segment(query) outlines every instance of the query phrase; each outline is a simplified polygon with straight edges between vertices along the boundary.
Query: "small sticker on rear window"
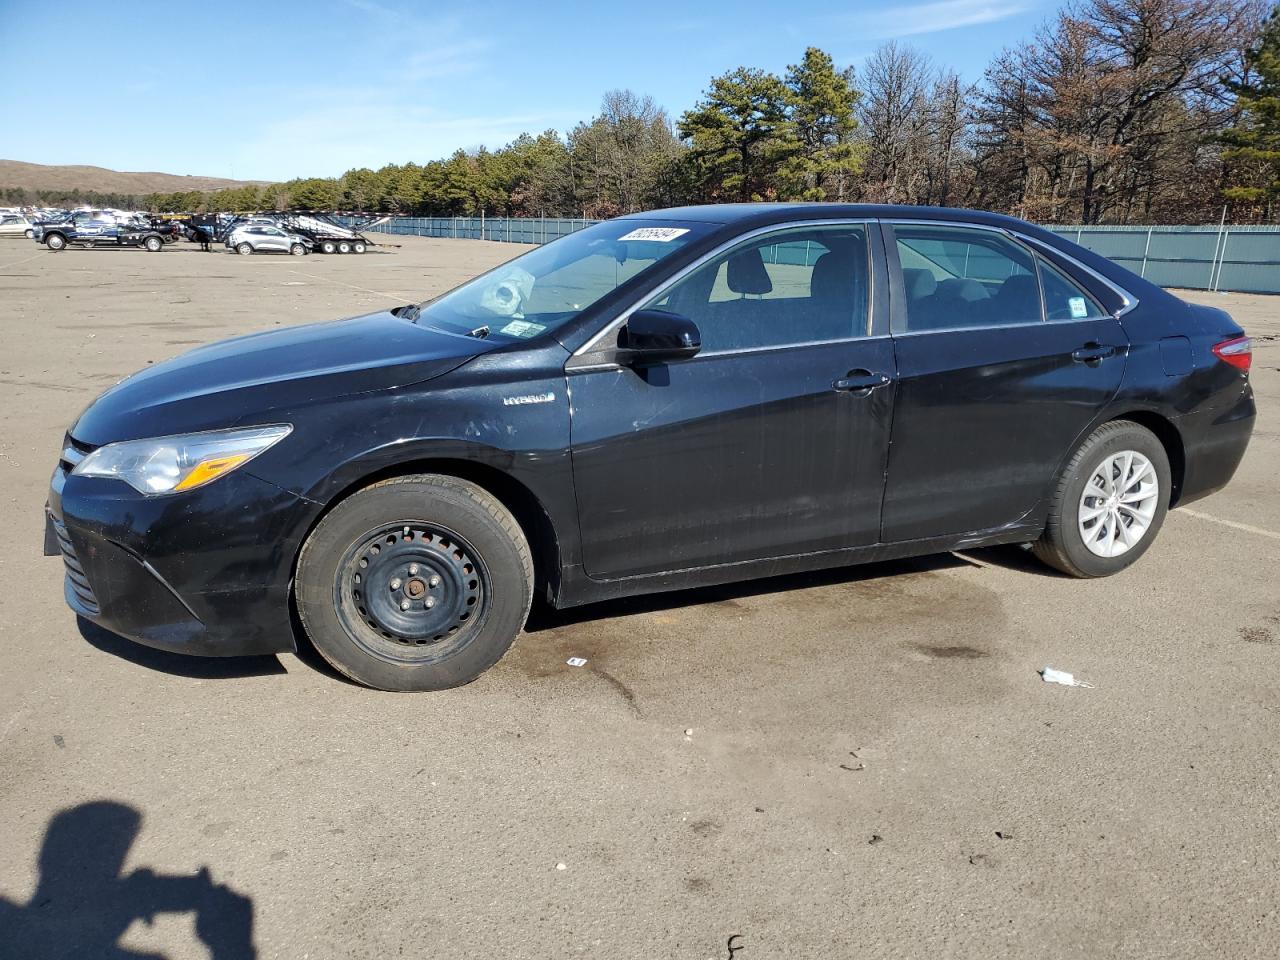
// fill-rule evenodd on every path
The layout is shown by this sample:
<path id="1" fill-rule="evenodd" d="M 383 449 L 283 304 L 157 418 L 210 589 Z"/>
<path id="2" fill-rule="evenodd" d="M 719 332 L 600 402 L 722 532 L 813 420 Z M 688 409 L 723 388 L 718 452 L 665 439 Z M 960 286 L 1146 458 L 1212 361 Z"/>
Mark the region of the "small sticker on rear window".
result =
<path id="1" fill-rule="evenodd" d="M 687 228 L 648 227 L 650 228 L 638 228 L 618 238 L 621 241 L 644 241 L 669 242 L 689 232 Z"/>
<path id="2" fill-rule="evenodd" d="M 1088 314 L 1088 306 L 1085 297 L 1071 297 L 1068 302 L 1072 318 L 1085 318 Z"/>
<path id="3" fill-rule="evenodd" d="M 547 329 L 544 325 L 522 320 L 513 320 L 500 329 L 499 333 L 504 335 L 523 338 L 530 338 Z"/>

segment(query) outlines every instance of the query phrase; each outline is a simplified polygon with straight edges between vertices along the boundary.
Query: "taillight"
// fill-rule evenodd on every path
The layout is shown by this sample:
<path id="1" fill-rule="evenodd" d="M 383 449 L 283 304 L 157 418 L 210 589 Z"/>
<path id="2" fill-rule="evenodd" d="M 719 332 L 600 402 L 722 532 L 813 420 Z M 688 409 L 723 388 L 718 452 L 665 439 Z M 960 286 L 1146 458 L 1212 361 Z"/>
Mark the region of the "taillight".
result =
<path id="1" fill-rule="evenodd" d="M 1252 358 L 1252 345 L 1251 338 L 1247 336 L 1239 336 L 1216 344 L 1212 349 L 1213 353 L 1221 360 L 1239 369 L 1246 371 L 1250 369 Z"/>

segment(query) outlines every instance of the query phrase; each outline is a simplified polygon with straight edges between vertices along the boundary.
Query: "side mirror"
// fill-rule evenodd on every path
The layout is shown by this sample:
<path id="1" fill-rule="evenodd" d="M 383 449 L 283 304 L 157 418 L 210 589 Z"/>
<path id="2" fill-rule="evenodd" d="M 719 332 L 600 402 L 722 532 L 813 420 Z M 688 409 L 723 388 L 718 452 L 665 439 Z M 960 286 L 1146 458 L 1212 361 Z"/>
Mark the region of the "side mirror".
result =
<path id="1" fill-rule="evenodd" d="M 689 359 L 697 354 L 701 347 L 700 333 L 696 325 L 689 319 L 679 314 L 660 310 L 647 309 L 633 312 L 619 332 L 618 348 L 618 362 L 636 366 Z"/>

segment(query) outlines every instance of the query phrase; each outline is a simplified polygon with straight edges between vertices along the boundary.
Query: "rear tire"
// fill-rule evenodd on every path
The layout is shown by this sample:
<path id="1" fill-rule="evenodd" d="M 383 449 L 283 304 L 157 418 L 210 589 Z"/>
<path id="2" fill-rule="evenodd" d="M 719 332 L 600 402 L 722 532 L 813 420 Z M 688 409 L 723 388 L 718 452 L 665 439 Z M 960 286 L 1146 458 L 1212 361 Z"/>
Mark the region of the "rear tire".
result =
<path id="1" fill-rule="evenodd" d="M 305 254 L 306 250 L 304 244 L 296 243 L 290 247 L 290 254 L 294 256 L 301 256 Z"/>
<path id="2" fill-rule="evenodd" d="M 317 651 L 337 670 L 360 684 L 389 691 L 423 691 L 444 689 L 469 683 L 501 658 L 525 624 L 532 600 L 533 566 L 529 545 L 517 522 L 501 503 L 481 487 L 458 478 L 427 474 L 390 479 L 363 489 L 339 503 L 314 529 L 300 552 L 294 588 L 300 620 Z"/>
<path id="3" fill-rule="evenodd" d="M 253 247 L 247 242 L 242 242 L 235 247 L 237 253 L 243 256 L 248 256 L 254 253 Z"/>
<path id="4" fill-rule="evenodd" d="M 325 254 L 331 254 L 335 253 L 337 248 L 335 243 L 332 241 L 323 241 L 320 246 L 321 252 Z"/>
<path id="5" fill-rule="evenodd" d="M 347 254 L 351 252 L 351 244 L 345 240 L 338 243 L 338 252 L 341 254 Z"/>
<path id="6" fill-rule="evenodd" d="M 352 251 L 356 254 L 364 254 L 367 248 L 365 243 L 357 241 L 352 246 Z"/>
<path id="7" fill-rule="evenodd" d="M 28 239 L 34 239 L 34 229 L 26 229 L 24 232 L 25 237 Z"/>
<path id="8" fill-rule="evenodd" d="M 1171 488 L 1171 473 L 1166 450 L 1153 433 L 1132 421 L 1119 420 L 1105 423 L 1086 439 L 1064 470 L 1053 495 L 1045 531 L 1031 547 L 1038 558 L 1059 571 L 1078 578 L 1095 578 L 1116 574 L 1138 560 L 1152 544 L 1167 514 Z"/>

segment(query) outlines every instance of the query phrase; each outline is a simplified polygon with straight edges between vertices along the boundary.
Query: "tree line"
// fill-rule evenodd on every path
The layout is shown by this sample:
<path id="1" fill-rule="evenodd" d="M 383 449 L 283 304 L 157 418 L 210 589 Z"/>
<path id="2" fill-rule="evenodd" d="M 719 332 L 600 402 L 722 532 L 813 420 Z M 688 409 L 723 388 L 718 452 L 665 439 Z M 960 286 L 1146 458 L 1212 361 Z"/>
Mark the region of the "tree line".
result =
<path id="1" fill-rule="evenodd" d="M 651 98 L 624 90 L 605 93 L 598 115 L 567 132 L 526 133 L 500 149 L 463 151 L 435 161 L 350 170 L 337 178 L 310 178 L 211 193 L 158 194 L 136 199 L 155 211 L 278 209 L 346 210 L 424 216 L 552 216 L 604 218 L 642 209 L 688 203 L 760 200 L 815 200 L 947 205 L 991 209 L 1049 223 L 1183 223 L 1216 221 L 1227 204 L 1232 221 L 1275 222 L 1280 210 L 1280 8 L 1262 0 L 1074 0 L 1025 41 L 996 54 L 980 81 L 970 84 L 908 45 L 890 41 L 873 52 L 857 74 L 813 47 L 781 75 L 744 66 L 712 79 L 699 100 L 675 120 Z"/>

